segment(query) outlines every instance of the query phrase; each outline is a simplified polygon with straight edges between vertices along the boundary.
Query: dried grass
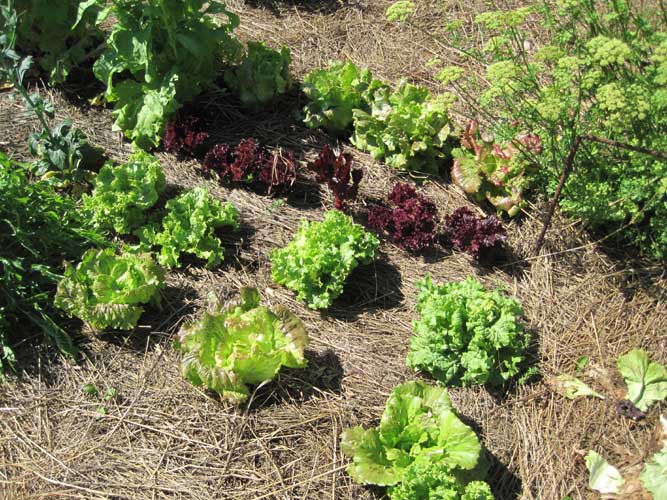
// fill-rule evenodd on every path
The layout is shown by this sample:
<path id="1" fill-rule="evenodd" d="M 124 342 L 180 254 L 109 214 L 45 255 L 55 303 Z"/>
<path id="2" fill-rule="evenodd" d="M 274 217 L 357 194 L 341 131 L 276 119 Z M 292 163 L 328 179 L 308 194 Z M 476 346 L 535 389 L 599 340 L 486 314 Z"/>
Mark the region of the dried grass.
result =
<path id="1" fill-rule="evenodd" d="M 240 235 L 225 237 L 229 257 L 221 268 L 210 272 L 195 265 L 170 274 L 163 311 L 146 313 L 139 328 L 129 335 L 85 338 L 83 362 L 74 365 L 43 349 L 31 354 L 24 374 L 0 389 L 0 499 L 73 498 L 98 499 L 306 499 L 357 500 L 381 498 L 381 492 L 354 484 L 344 471 L 346 461 L 339 448 L 338 434 L 348 425 L 376 425 L 391 387 L 414 377 L 404 365 L 414 312 L 416 281 L 429 271 L 437 281 L 458 280 L 473 274 L 489 285 L 502 285 L 525 304 L 526 322 L 535 334 L 538 365 L 544 377 L 573 370 L 574 361 L 585 355 L 606 368 L 613 367 L 615 358 L 636 345 L 649 349 L 655 359 L 667 360 L 665 282 L 662 268 L 610 258 L 572 222 L 557 216 L 541 257 L 531 257 L 545 207 L 538 205 L 520 220 L 509 222 L 510 264 L 487 270 L 475 267 L 466 256 L 441 250 L 414 257 L 384 242 L 378 262 L 355 272 L 343 296 L 326 313 L 313 312 L 294 300 L 292 293 L 271 283 L 268 251 L 289 241 L 301 218 L 316 219 L 334 205 L 331 196 L 314 185 L 302 165 L 298 188 L 283 207 L 244 190 L 228 190 L 202 178 L 192 162 L 179 162 L 170 155 L 160 154 L 170 183 L 184 187 L 204 184 L 239 208 L 245 225 Z M 595 448 L 619 465 L 635 465 L 646 453 L 659 409 L 652 410 L 647 421 L 636 423 L 621 418 L 611 406 L 596 400 L 568 401 L 554 394 L 544 381 L 493 395 L 483 388 L 451 390 L 457 410 L 477 428 L 495 463 L 490 478 L 499 499 L 590 498 L 580 451 Z M 170 340 L 182 322 L 195 314 L 209 290 L 231 296 L 244 284 L 259 287 L 267 303 L 285 305 L 304 319 L 312 339 L 307 370 L 285 370 L 275 381 L 255 390 L 251 404 L 237 409 L 182 381 Z M 403 75 L 436 88 L 423 63 L 441 51 L 425 34 L 382 21 L 388 1 L 339 4 L 261 2 L 256 8 L 235 0 L 229 4 L 242 14 L 241 35 L 292 48 L 296 77 L 330 59 L 348 58 L 392 81 Z M 265 113 L 250 116 L 228 99 L 210 103 L 210 111 L 218 117 L 217 138 L 232 141 L 251 134 L 273 145 L 295 149 L 305 160 L 313 156 L 326 137 L 301 126 L 290 114 L 302 104 L 296 92 Z M 70 105 L 59 92 L 48 91 L 62 117 L 68 116 L 117 161 L 126 158 L 131 148 L 112 130 L 109 111 Z M 36 123 L 20 115 L 21 106 L 3 97 L 0 112 L 1 146 L 24 158 L 26 136 Z M 384 196 L 400 175 L 358 152 L 358 163 L 366 169 L 360 200 Z M 453 186 L 432 179 L 421 188 L 436 201 L 442 215 L 469 201 Z M 85 383 L 118 390 L 118 397 L 105 403 L 82 392 Z M 442 22 L 431 3 L 420 2 L 419 11 L 435 30 Z M 467 17 L 484 7 L 474 3 L 450 8 Z M 365 201 L 360 201 L 351 208 L 361 216 Z M 99 406 L 105 406 L 106 416 L 99 419 Z"/>

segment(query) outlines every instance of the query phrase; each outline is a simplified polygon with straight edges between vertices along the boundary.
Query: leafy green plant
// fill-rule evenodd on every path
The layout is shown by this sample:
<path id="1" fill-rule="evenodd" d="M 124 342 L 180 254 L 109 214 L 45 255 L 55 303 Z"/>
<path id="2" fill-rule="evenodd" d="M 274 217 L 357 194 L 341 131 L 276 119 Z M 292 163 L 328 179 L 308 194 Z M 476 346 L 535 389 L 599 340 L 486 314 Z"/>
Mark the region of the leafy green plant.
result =
<path id="1" fill-rule="evenodd" d="M 62 186 L 67 186 L 70 182 L 79 183 L 92 180 L 94 176 L 94 171 L 99 167 L 103 160 L 103 153 L 102 149 L 91 145 L 83 132 L 79 129 L 72 126 L 72 121 L 68 119 L 51 128 L 37 133 L 32 133 L 29 138 L 29 144 L 30 152 L 39 159 L 33 163 L 33 169 L 36 175 L 43 175 L 47 178 L 54 178 L 60 180 Z"/>
<path id="2" fill-rule="evenodd" d="M 240 44 L 230 34 L 239 23 L 239 18 L 218 1 L 190 0 L 113 0 L 106 12 L 114 15 L 116 21 L 106 43 L 107 47 L 93 67 L 96 77 L 106 85 L 105 99 L 114 105 L 115 130 L 119 130 L 143 148 L 157 146 L 162 138 L 165 124 L 182 105 L 213 84 L 219 68 L 226 61 L 235 61 L 240 53 Z M 87 6 L 97 7 L 103 0 L 85 2 Z M 221 13 L 227 18 L 223 23 Z"/>
<path id="3" fill-rule="evenodd" d="M 353 110 L 354 122 L 354 132 L 350 141 L 360 149 L 370 152 L 375 159 L 383 160 L 389 165 L 397 169 L 418 171 L 437 174 L 441 160 L 451 155 L 450 134 L 454 131 L 448 113 L 453 101 L 453 94 L 444 94 L 433 98 L 428 90 L 402 81 L 395 91 L 388 88 L 382 88 L 375 91 L 369 101 L 370 110 L 357 109 Z"/>
<path id="4" fill-rule="evenodd" d="M 79 17 L 79 7 L 83 2 L 76 0 L 53 1 L 49 0 L 15 0 L 14 5 L 20 19 L 17 44 L 22 52 L 35 55 L 38 59 L 40 67 L 49 74 L 49 84 L 63 83 L 72 68 L 84 62 L 92 56 L 102 41 L 102 32 L 95 27 L 97 16 L 101 11 L 101 7 L 89 8 Z"/>
<path id="5" fill-rule="evenodd" d="M 82 200 L 84 209 L 91 213 L 91 222 L 98 228 L 102 230 L 113 230 L 120 234 L 127 234 L 145 223 L 147 216 L 147 211 L 157 202 L 160 195 L 166 188 L 166 180 L 160 161 L 148 153 L 138 150 L 131 156 L 126 164 L 116 166 L 108 164 L 101 169 L 94 182 L 94 188 L 91 195 L 83 195 Z"/>
<path id="6" fill-rule="evenodd" d="M 531 163 L 520 152 L 517 146 L 525 148 L 536 154 L 541 153 L 541 142 L 539 137 L 529 134 L 520 135 L 514 142 L 499 144 L 483 140 L 478 130 L 478 124 L 473 120 L 465 130 L 461 140 L 462 148 L 457 148 L 452 151 L 454 161 L 451 172 L 452 181 L 479 201 L 486 199 L 500 212 L 505 211 L 511 216 L 516 215 L 524 204 L 524 192 L 529 185 Z"/>
<path id="7" fill-rule="evenodd" d="M 249 395 L 248 384 L 256 385 L 273 379 L 282 367 L 303 368 L 308 364 L 303 354 L 309 340 L 302 321 L 280 305 L 273 310 L 260 305 L 260 295 L 255 288 L 243 288 L 238 300 L 223 304 L 213 296 L 210 306 L 197 321 L 182 326 L 174 346 L 183 352 L 181 368 L 184 377 L 197 386 L 203 385 L 220 394 L 223 399 L 239 403 L 245 401 Z"/>
<path id="8" fill-rule="evenodd" d="M 509 140 L 527 131 L 538 135 L 543 141 L 544 153 L 536 157 L 526 150 L 520 152 L 539 166 L 535 171 L 536 185 L 556 199 L 559 195 L 562 210 L 611 238 L 636 245 L 645 256 L 657 259 L 667 258 L 667 128 L 667 17 L 664 9 L 637 1 L 585 1 L 559 0 L 555 2 L 540 2 L 513 10 L 487 12 L 477 16 L 474 28 L 453 22 L 440 44 L 454 47 L 467 56 L 465 66 L 475 65 L 487 72 L 482 78 L 460 67 L 443 68 L 437 76 L 466 101 L 497 136 Z M 396 7 L 393 17 L 410 20 L 410 8 Z M 536 46 L 533 28 L 540 25 L 540 45 Z M 467 33 L 478 33 L 485 43 L 470 39 Z M 482 94 L 479 101 L 471 96 Z"/>
<path id="9" fill-rule="evenodd" d="M 41 131 L 31 134 L 29 138 L 29 146 L 32 154 L 39 157 L 33 167 L 35 174 L 49 178 L 65 186 L 72 182 L 79 182 L 90 179 L 92 170 L 99 166 L 102 156 L 101 149 L 91 146 L 82 131 L 73 127 L 70 119 L 51 128 L 47 120 L 54 117 L 54 108 L 37 93 L 29 94 L 24 82 L 25 75 L 33 65 L 32 56 L 22 57 L 16 52 L 18 19 L 17 12 L 10 6 L 0 5 L 0 25 L 2 29 L 0 36 L 0 81 L 8 81 L 23 98 L 30 113 L 34 113 L 41 125 Z"/>
<path id="10" fill-rule="evenodd" d="M 127 330 L 133 329 L 144 311 L 142 305 L 148 303 L 159 304 L 160 298 L 159 291 L 164 285 L 164 270 L 156 264 L 150 254 L 117 253 L 113 248 L 100 250 L 92 248 L 84 253 L 80 262 L 75 266 L 70 264 L 66 264 L 64 276 L 58 284 L 54 304 L 65 312 L 71 317 L 76 316 L 98 331 L 108 328 Z"/>
<path id="11" fill-rule="evenodd" d="M 353 120 L 353 110 L 360 109 L 368 111 L 370 109 L 367 102 L 374 91 L 385 86 L 380 81 L 373 79 L 370 70 L 366 69 L 360 70 L 351 62 L 333 61 L 325 68 L 311 71 L 304 78 L 302 89 L 309 101 L 304 108 L 304 122 L 311 128 L 322 127 L 335 134 L 341 134 L 351 127 Z"/>
<path id="12" fill-rule="evenodd" d="M 289 48 L 283 46 L 279 51 L 271 49 L 262 42 L 247 42 L 247 53 L 239 65 L 230 69 L 225 72 L 225 82 L 244 105 L 254 109 L 260 109 L 288 90 L 291 85 L 291 79 L 289 69 L 291 57 Z"/>
<path id="13" fill-rule="evenodd" d="M 499 290 L 489 291 L 475 279 L 470 277 L 463 281 L 436 285 L 427 277 L 417 283 L 419 293 L 417 308 L 420 318 L 412 323 L 415 334 L 411 339 L 407 361 L 408 367 L 428 373 L 444 384 L 468 386 L 478 384 L 498 386 L 518 374 L 525 359 L 525 353 L 531 338 L 524 330 L 520 322 L 523 311 L 518 301 L 505 295 Z"/>
<path id="14" fill-rule="evenodd" d="M 198 258 L 206 260 L 207 268 L 217 265 L 224 260 L 224 249 L 220 240 L 215 234 L 215 230 L 221 227 L 229 226 L 234 230 L 240 229 L 240 217 L 236 208 L 230 203 L 222 203 L 211 196 L 206 188 L 194 188 L 166 202 L 166 213 L 159 228 L 154 225 L 147 225 L 139 230 L 139 236 L 144 244 L 162 246 L 157 258 L 160 264 L 170 268 L 180 265 L 179 259 L 182 253 L 194 254 Z"/>
<path id="15" fill-rule="evenodd" d="M 477 498 L 473 496 L 457 496 L 465 492 L 472 494 L 475 490 L 484 490 L 484 487 L 474 482 L 485 476 L 488 465 L 482 454 L 482 447 L 474 431 L 462 422 L 454 412 L 451 401 L 445 389 L 430 386 L 420 381 L 413 381 L 395 387 L 388 399 L 379 426 L 368 430 L 360 426 L 346 429 L 341 436 L 341 451 L 353 459 L 346 470 L 356 482 L 390 487 L 389 494 L 393 500 L 415 500 L 435 498 Z M 436 497 L 436 492 L 446 492 L 449 496 Z M 481 500 L 493 498 L 489 493 L 485 496 L 480 496 Z"/>
<path id="16" fill-rule="evenodd" d="M 285 248 L 273 250 L 270 255 L 273 281 L 297 292 L 297 298 L 306 302 L 308 306 L 315 309 L 326 308 L 342 293 L 345 282 L 352 271 L 360 264 L 370 264 L 380 243 L 376 236 L 365 231 L 362 226 L 354 223 L 352 218 L 336 210 L 325 212 L 324 220 L 320 222 L 302 221 L 294 238 Z"/>
<path id="17" fill-rule="evenodd" d="M 103 236 L 92 230 L 73 199 L 57 192 L 53 186 L 45 181 L 30 182 L 29 166 L 12 161 L 0 151 L 0 245 L 3 249 L 0 258 L 0 379 L 3 372 L 15 364 L 15 355 L 12 347 L 13 341 L 22 340 L 28 333 L 39 332 L 64 353 L 73 355 L 76 350 L 70 337 L 57 323 L 57 313 L 52 306 L 52 297 L 63 268 L 62 259 L 78 259 L 88 246 L 105 244 Z"/>

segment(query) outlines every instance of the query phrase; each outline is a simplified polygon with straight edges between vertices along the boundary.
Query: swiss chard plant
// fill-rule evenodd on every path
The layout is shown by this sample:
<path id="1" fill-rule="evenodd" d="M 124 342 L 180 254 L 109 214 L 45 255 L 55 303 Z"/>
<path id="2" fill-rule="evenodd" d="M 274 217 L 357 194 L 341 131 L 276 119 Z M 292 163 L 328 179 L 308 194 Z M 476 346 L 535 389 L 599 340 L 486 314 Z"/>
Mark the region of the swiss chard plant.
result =
<path id="1" fill-rule="evenodd" d="M 166 212 L 160 225 L 148 224 L 137 231 L 144 246 L 160 246 L 161 248 L 157 258 L 160 264 L 169 268 L 179 267 L 181 254 L 191 254 L 206 261 L 207 268 L 215 266 L 224 261 L 224 248 L 215 230 L 224 227 L 229 227 L 233 230 L 240 229 L 240 217 L 236 208 L 230 203 L 223 203 L 216 199 L 203 187 L 191 189 L 168 201 L 165 208 Z"/>
<path id="2" fill-rule="evenodd" d="M 127 330 L 133 329 L 144 311 L 143 305 L 150 303 L 159 304 L 160 300 L 159 290 L 164 286 L 164 270 L 155 262 L 150 254 L 117 253 L 114 249 L 89 249 L 77 265 L 66 264 L 64 276 L 58 283 L 54 304 L 72 317 L 77 317 L 87 323 L 96 330 L 102 330 L 108 328 Z"/>
<path id="3" fill-rule="evenodd" d="M 374 235 L 365 231 L 362 226 L 354 223 L 352 218 L 336 210 L 326 212 L 324 220 L 320 222 L 302 221 L 294 238 L 286 247 L 273 250 L 270 255 L 273 281 L 297 292 L 297 298 L 306 302 L 309 307 L 316 309 L 327 308 L 343 291 L 344 285 L 351 272 L 360 264 L 368 264 L 373 261 L 379 242 Z"/>
<path id="4" fill-rule="evenodd" d="M 437 209 L 435 203 L 428 198 L 416 192 L 415 188 L 405 183 L 397 183 L 389 194 L 388 199 L 390 206 L 380 205 L 371 206 L 368 216 L 369 226 L 381 233 L 387 233 L 392 241 L 398 246 L 410 251 L 419 251 L 429 246 L 435 242 L 437 237 Z"/>
<path id="5" fill-rule="evenodd" d="M 365 429 L 359 426 L 346 429 L 341 436 L 341 448 L 344 454 L 353 459 L 346 470 L 356 482 L 373 485 L 389 486 L 389 497 L 393 500 L 425 500 L 440 498 L 492 500 L 493 496 L 487 484 L 482 482 L 488 468 L 479 439 L 471 428 L 464 424 L 455 413 L 446 389 L 430 386 L 420 381 L 413 381 L 395 387 L 388 399 L 379 426 L 375 428 Z"/>
<path id="6" fill-rule="evenodd" d="M 335 199 L 335 207 L 339 210 L 343 210 L 345 206 L 345 202 L 349 200 L 353 200 L 357 198 L 359 184 L 363 176 L 363 170 L 359 168 L 353 168 L 353 159 L 351 154 L 340 152 L 336 155 L 329 144 L 325 144 L 317 159 L 308 164 L 308 168 L 317 174 L 316 179 L 318 183 L 325 184 L 333 192 Z"/>
<path id="7" fill-rule="evenodd" d="M 309 101 L 304 108 L 304 123 L 311 128 L 322 127 L 335 134 L 342 134 L 349 129 L 353 121 L 353 110 L 358 109 L 369 111 L 368 101 L 375 90 L 386 86 L 379 81 L 374 79 L 369 69 L 360 70 L 351 62 L 333 61 L 325 68 L 312 71 L 305 76 L 302 89 Z"/>
<path id="8" fill-rule="evenodd" d="M 309 340 L 302 321 L 281 305 L 272 310 L 260 304 L 260 295 L 255 288 L 243 288 L 238 300 L 222 303 L 213 297 L 207 309 L 199 319 L 182 327 L 175 342 L 175 347 L 183 353 L 181 368 L 183 376 L 196 386 L 204 386 L 220 394 L 222 399 L 238 403 L 245 401 L 250 395 L 248 385 L 256 385 L 273 379 L 282 367 L 303 368 L 308 364 L 303 354 Z"/>
<path id="9" fill-rule="evenodd" d="M 489 291 L 475 279 L 471 277 L 463 281 L 436 285 L 429 276 L 417 283 L 419 290 L 417 308 L 420 318 L 413 322 L 414 334 L 410 341 L 410 348 L 407 358 L 407 365 L 412 369 L 430 374 L 438 381 L 449 386 L 486 384 L 490 386 L 499 386 L 520 373 L 525 363 L 530 337 L 521 324 L 522 308 L 518 301 L 505 295 L 499 290 Z"/>
<path id="10" fill-rule="evenodd" d="M 166 180 L 160 161 L 152 155 L 139 150 L 132 155 L 126 164 L 118 165 L 107 164 L 100 171 L 94 181 L 94 189 L 90 195 L 83 195 L 82 200 L 84 210 L 90 214 L 90 219 L 94 226 L 100 230 L 105 231 L 113 230 L 119 234 L 128 234 L 142 225 L 147 221 L 147 211 L 156 204 L 160 195 L 166 188 Z"/>
<path id="11" fill-rule="evenodd" d="M 542 151 L 540 138 L 532 134 L 522 134 L 515 140 L 500 144 L 482 140 L 476 121 L 471 121 L 461 137 L 462 148 L 457 148 L 452 151 L 454 159 L 451 171 L 451 180 L 478 201 L 487 200 L 500 212 L 505 212 L 512 216 L 517 215 L 524 203 L 524 192 L 530 186 L 532 162 L 524 155 L 520 154 L 519 147 L 536 155 Z"/>
<path id="12" fill-rule="evenodd" d="M 103 236 L 90 227 L 87 219 L 80 211 L 74 199 L 57 191 L 53 185 L 44 180 L 32 181 L 29 166 L 14 162 L 0 151 L 0 246 L 2 250 L 0 257 L 0 376 L 15 363 L 14 343 L 25 341 L 25 337 L 36 332 L 66 354 L 74 355 L 75 347 L 70 337 L 58 324 L 59 316 L 52 304 L 52 298 L 58 281 L 63 271 L 63 259 L 78 260 L 89 246 L 105 245 Z"/>
<path id="13" fill-rule="evenodd" d="M 223 63 L 237 60 L 240 54 L 240 44 L 232 35 L 232 31 L 239 23 L 239 19 L 220 2 L 199 0 L 113 0 L 105 12 L 113 14 L 116 20 L 106 42 L 106 49 L 94 65 L 95 76 L 106 85 L 105 99 L 114 105 L 115 130 L 124 132 L 126 136 L 143 148 L 156 147 L 161 141 L 166 123 L 181 106 L 212 85 Z M 85 2 L 92 8 L 105 1 Z"/>
<path id="14" fill-rule="evenodd" d="M 493 215 L 482 217 L 476 217 L 468 208 L 460 207 L 451 214 L 445 217 L 445 230 L 455 249 L 469 254 L 476 260 L 484 259 L 500 248 L 507 239 L 507 232 L 498 218 Z"/>
<path id="15" fill-rule="evenodd" d="M 375 90 L 369 97 L 369 110 L 354 109 L 354 132 L 350 141 L 360 149 L 369 152 L 375 159 L 382 160 L 391 166 L 398 169 L 438 174 L 445 159 L 451 156 L 453 127 L 448 112 L 454 100 L 452 94 L 444 94 L 437 96 L 431 96 L 429 90 L 402 81 L 396 90 L 385 87 Z"/>
<path id="16" fill-rule="evenodd" d="M 289 67 L 291 60 L 290 49 L 284 46 L 279 51 L 271 49 L 262 42 L 248 42 L 247 51 L 243 59 L 238 65 L 227 70 L 224 77 L 225 82 L 244 105 L 252 109 L 261 109 L 286 92 L 291 87 L 291 79 Z"/>

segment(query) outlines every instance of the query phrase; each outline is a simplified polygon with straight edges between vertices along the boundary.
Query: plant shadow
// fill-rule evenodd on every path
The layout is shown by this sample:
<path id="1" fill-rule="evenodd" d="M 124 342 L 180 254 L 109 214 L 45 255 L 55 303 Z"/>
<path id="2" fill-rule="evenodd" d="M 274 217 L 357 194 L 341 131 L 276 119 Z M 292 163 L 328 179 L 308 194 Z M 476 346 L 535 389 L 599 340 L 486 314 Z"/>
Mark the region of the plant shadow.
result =
<path id="1" fill-rule="evenodd" d="M 176 286 L 167 286 L 161 292 L 161 303 L 159 307 L 147 306 L 136 328 L 129 331 L 106 330 L 98 335 L 99 339 L 127 350 L 143 353 L 148 349 L 152 349 L 159 345 L 170 342 L 173 335 L 184 318 L 194 313 L 198 297 L 197 291 L 191 286 L 180 283 Z"/>
<path id="2" fill-rule="evenodd" d="M 275 406 L 281 406 L 287 402 L 294 403 L 302 403 L 312 398 L 328 393 L 341 394 L 341 385 L 344 372 L 339 356 L 330 348 L 320 353 L 306 348 L 305 356 L 308 361 L 308 366 L 302 369 L 292 368 L 283 368 L 278 374 L 275 379 L 257 388 L 253 394 L 247 406 L 249 411 L 257 410 Z"/>
<path id="3" fill-rule="evenodd" d="M 399 307 L 404 302 L 404 296 L 401 290 L 402 279 L 398 269 L 385 258 L 381 258 L 369 265 L 358 266 L 347 279 L 343 292 L 322 315 L 329 316 L 339 320 L 351 322 L 356 320 L 360 314 Z"/>

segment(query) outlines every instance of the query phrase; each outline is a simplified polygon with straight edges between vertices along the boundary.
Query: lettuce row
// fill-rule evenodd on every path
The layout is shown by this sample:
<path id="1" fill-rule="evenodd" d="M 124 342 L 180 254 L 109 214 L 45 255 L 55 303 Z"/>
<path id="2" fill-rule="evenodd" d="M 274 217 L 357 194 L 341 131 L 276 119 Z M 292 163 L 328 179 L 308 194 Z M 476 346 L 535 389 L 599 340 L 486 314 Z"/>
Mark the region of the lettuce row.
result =
<path id="1" fill-rule="evenodd" d="M 54 302 L 55 306 L 65 311 L 70 317 L 75 316 L 88 323 L 94 328 L 100 330 L 107 328 L 129 330 L 135 327 L 144 310 L 142 305 L 150 302 L 158 304 L 160 299 L 159 292 L 164 283 L 164 270 L 153 261 L 151 254 L 133 254 L 129 253 L 117 254 L 114 249 L 89 249 L 83 256 L 81 262 L 75 266 L 67 263 L 63 279 L 59 282 Z"/>
<path id="2" fill-rule="evenodd" d="M 352 218 L 338 211 L 327 211 L 323 222 L 302 221 L 294 238 L 285 248 L 273 250 L 270 255 L 273 281 L 297 292 L 297 298 L 306 302 L 308 306 L 315 309 L 326 308 L 342 293 L 345 282 L 352 270 L 360 264 L 367 264 L 371 262 L 379 245 L 379 241 L 376 236 L 365 231 L 362 226 L 354 223 Z"/>
<path id="3" fill-rule="evenodd" d="M 356 482 L 390 487 L 389 492 L 391 498 L 396 500 L 442 498 L 433 495 L 438 491 L 449 494 L 443 498 L 457 498 L 469 488 L 471 494 L 476 491 L 484 491 L 484 487 L 474 482 L 485 476 L 488 465 L 482 454 L 482 447 L 474 431 L 460 420 L 453 410 L 451 401 L 445 389 L 428 385 L 420 381 L 413 381 L 395 387 L 388 399 L 379 426 L 375 428 L 365 429 L 359 426 L 346 429 L 341 436 L 341 451 L 353 459 L 346 470 Z M 487 495 L 462 497 L 488 499 L 493 498 L 488 491 Z"/>
<path id="4" fill-rule="evenodd" d="M 253 288 L 243 288 L 237 301 L 221 304 L 214 296 L 208 308 L 197 321 L 182 326 L 174 346 L 183 353 L 181 368 L 183 376 L 196 386 L 204 386 L 220 394 L 223 399 L 239 403 L 247 399 L 250 393 L 247 384 L 255 385 L 273 379 L 282 366 L 299 369 L 308 365 L 303 352 L 309 341 L 302 321 L 284 308 L 278 307 L 273 310 L 261 305 L 258 291 Z"/>
<path id="5" fill-rule="evenodd" d="M 108 164 L 101 169 L 94 181 L 94 188 L 91 195 L 84 195 L 82 199 L 84 209 L 91 214 L 91 220 L 94 226 L 103 230 L 113 230 L 120 234 L 128 234 L 146 222 L 146 212 L 157 202 L 160 195 L 166 188 L 166 179 L 161 165 L 158 159 L 140 150 L 132 155 L 126 164 L 115 166 Z"/>
<path id="6" fill-rule="evenodd" d="M 437 285 L 428 277 L 417 283 L 420 293 L 416 308 L 421 317 L 412 323 L 415 334 L 411 339 L 407 362 L 408 366 L 416 370 L 429 373 L 443 384 L 468 386 L 479 384 L 498 386 L 518 374 L 525 359 L 525 353 L 531 338 L 524 330 L 520 322 L 523 311 L 518 301 L 505 295 L 498 290 L 488 291 L 475 279 L 471 277 L 463 281 Z"/>
<path id="7" fill-rule="evenodd" d="M 234 231 L 240 229 L 240 216 L 236 208 L 230 203 L 222 203 L 211 196 L 205 188 L 198 187 L 185 192 L 166 203 L 166 213 L 160 226 L 148 225 L 139 230 L 138 234 L 144 246 L 162 246 L 157 258 L 161 265 L 172 268 L 180 265 L 180 256 L 185 253 L 193 254 L 198 258 L 206 260 L 206 267 L 213 267 L 224 260 L 224 251 L 221 241 L 215 234 L 215 229 L 229 225 Z"/>

